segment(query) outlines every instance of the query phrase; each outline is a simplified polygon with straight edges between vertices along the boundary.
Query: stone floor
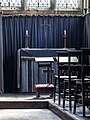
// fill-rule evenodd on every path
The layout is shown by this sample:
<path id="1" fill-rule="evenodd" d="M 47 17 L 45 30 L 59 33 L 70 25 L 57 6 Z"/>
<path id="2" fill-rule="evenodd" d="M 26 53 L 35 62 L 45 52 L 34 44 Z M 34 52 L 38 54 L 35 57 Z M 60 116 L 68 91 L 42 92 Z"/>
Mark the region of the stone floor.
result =
<path id="1" fill-rule="evenodd" d="M 63 120 L 61 119 L 55 114 L 54 113 L 47 109 L 0 109 L 0 120 Z"/>
<path id="2" fill-rule="evenodd" d="M 76 108 L 76 114 L 73 114 L 74 102 L 73 100 L 72 103 L 72 112 L 69 112 L 69 101 L 66 101 L 65 104 L 65 111 L 66 111 L 71 114 L 71 115 L 76 117 L 77 119 L 84 120 L 90 120 L 90 111 L 87 107 L 85 108 L 86 112 L 86 116 L 84 117 L 83 118 L 82 109 L 82 105 L 80 105 L 78 104 Z M 58 101 L 56 96 L 56 100 L 55 104 L 59 106 L 61 108 L 63 108 L 63 99 L 61 97 L 61 103 L 62 104 L 58 105 Z"/>
<path id="3" fill-rule="evenodd" d="M 29 110 L 31 109 L 0 109 L 0 120 L 17 120 L 17 116 L 18 116 L 20 115 L 19 120 L 22 119 L 22 120 L 29 120 L 29 118 L 30 117 L 31 119 L 30 120 L 32 120 L 34 116 L 33 115 L 37 114 L 36 115 L 36 116 L 39 115 L 41 112 L 42 110 L 42 117 L 45 111 L 46 111 L 45 116 L 45 118 L 47 114 L 47 117 L 50 117 L 52 113 L 53 114 L 51 111 L 45 109 L 45 110 L 43 109 L 44 110 L 40 109 L 36 111 L 38 112 L 34 112 L 34 111 L 33 109 Z M 57 99 L 55 103 L 53 102 L 53 98 L 52 100 L 48 95 L 41 95 L 40 98 L 37 99 L 35 94 L 4 94 L 0 95 L 0 101 L 31 101 L 35 100 L 39 101 L 41 100 L 45 101 L 48 100 L 48 101 L 56 106 L 58 106 L 58 108 L 63 109 L 62 106 L 62 99 L 61 101 L 61 105 L 59 106 L 57 101 Z M 79 120 L 90 120 L 90 110 L 87 109 L 86 116 L 87 117 L 82 117 L 82 106 L 78 106 L 77 109 L 75 116 L 73 113 L 72 113 L 68 111 L 68 100 L 66 103 L 66 106 L 64 111 L 71 115 L 75 117 Z M 25 117 L 21 118 L 20 117 L 22 117 L 22 115 L 25 115 L 26 117 L 27 118 L 25 119 Z M 9 115 L 9 118 L 11 114 L 11 118 L 8 119 L 7 118 L 8 118 L 7 115 Z M 61 118 L 55 117 L 58 118 L 54 120 L 59 120 Z M 56 116 L 54 116 L 49 120 L 53 120 L 53 118 Z M 11 119 L 13 118 L 12 117 L 15 115 L 16 118 Z M 50 116 L 48 116 L 48 113 L 50 113 Z M 23 113 L 26 113 L 26 116 L 25 114 Z M 28 114 L 31 113 L 30 115 Z M 43 118 L 42 120 L 44 120 Z M 6 116 L 6 119 L 5 117 Z M 32 118 L 31 117 L 32 115 Z"/>

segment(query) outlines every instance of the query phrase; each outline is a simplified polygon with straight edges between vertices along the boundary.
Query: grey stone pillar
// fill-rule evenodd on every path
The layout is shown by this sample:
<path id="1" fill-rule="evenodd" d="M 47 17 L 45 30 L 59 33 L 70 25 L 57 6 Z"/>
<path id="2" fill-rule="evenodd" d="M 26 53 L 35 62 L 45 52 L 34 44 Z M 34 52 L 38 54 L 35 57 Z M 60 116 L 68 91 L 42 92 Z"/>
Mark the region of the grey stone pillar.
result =
<path id="1" fill-rule="evenodd" d="M 0 93 L 4 92 L 4 86 L 3 73 L 3 41 L 2 28 L 2 13 L 0 13 Z"/>
<path id="2" fill-rule="evenodd" d="M 90 0 L 89 1 L 89 6 L 88 4 L 89 11 L 90 13 Z"/>
<path id="3" fill-rule="evenodd" d="M 51 10 L 55 10 L 56 1 L 54 0 L 50 0 L 50 8 Z"/>
<path id="4" fill-rule="evenodd" d="M 21 0 L 21 10 L 26 10 L 27 0 Z"/>

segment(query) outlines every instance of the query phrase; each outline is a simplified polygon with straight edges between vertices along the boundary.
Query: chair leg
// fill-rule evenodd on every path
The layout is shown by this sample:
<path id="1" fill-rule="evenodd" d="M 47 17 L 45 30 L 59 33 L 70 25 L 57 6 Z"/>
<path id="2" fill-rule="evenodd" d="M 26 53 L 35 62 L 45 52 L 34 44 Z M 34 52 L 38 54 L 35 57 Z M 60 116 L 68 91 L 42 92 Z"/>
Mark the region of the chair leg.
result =
<path id="1" fill-rule="evenodd" d="M 56 80 L 55 78 L 54 87 L 54 101 L 55 103 L 55 99 L 56 87 Z"/>
<path id="2" fill-rule="evenodd" d="M 53 92 L 51 92 L 50 95 L 51 98 L 53 98 Z"/>
<path id="3" fill-rule="evenodd" d="M 60 96 L 61 97 L 60 85 L 60 80 L 58 80 L 59 87 L 58 90 L 59 88 L 58 92 L 59 96 L 58 94 L 59 99 L 58 100 L 58 104 L 60 105 L 61 100 Z"/>
<path id="4" fill-rule="evenodd" d="M 72 107 L 71 102 L 72 104 L 71 99 L 71 83 L 69 81 L 69 110 L 72 111 Z"/>
<path id="5" fill-rule="evenodd" d="M 63 101 L 63 108 L 65 108 L 65 98 L 66 94 L 64 90 Z"/>
<path id="6" fill-rule="evenodd" d="M 71 91 L 69 94 L 69 110 L 72 111 L 72 106 L 71 103 L 72 105 L 71 98 Z"/>
<path id="7" fill-rule="evenodd" d="M 85 117 L 85 105 L 83 100 L 83 117 Z"/>
<path id="8" fill-rule="evenodd" d="M 36 98 L 40 97 L 40 94 L 37 90 L 36 93 Z"/>
<path id="9" fill-rule="evenodd" d="M 76 85 L 76 90 L 75 95 L 74 106 L 74 110 L 73 112 L 75 115 L 76 111 L 76 107 L 77 97 L 78 89 L 78 85 Z"/>
<path id="10" fill-rule="evenodd" d="M 66 90 L 66 82 L 64 80 L 64 91 L 63 95 L 64 93 L 63 98 L 63 108 L 65 108 L 65 102 Z"/>
<path id="11" fill-rule="evenodd" d="M 83 117 L 85 117 L 85 93 L 84 88 L 85 90 L 84 86 L 85 88 L 84 83 L 84 82 L 82 82 L 82 105 L 83 109 L 82 107 L 83 111 Z M 83 79 L 82 79 L 82 81 L 85 81 Z"/>

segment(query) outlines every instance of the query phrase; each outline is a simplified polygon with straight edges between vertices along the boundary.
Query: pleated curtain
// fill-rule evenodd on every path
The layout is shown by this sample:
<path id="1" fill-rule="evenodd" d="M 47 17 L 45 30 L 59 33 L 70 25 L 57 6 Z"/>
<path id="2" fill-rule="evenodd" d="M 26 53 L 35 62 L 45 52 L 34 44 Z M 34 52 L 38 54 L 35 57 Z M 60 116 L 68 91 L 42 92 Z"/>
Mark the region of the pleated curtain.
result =
<path id="1" fill-rule="evenodd" d="M 79 49 L 85 45 L 83 45 L 84 41 L 83 39 L 84 37 L 84 16 L 60 16 L 42 15 L 36 15 L 30 16 L 26 15 L 24 16 L 21 15 L 17 16 L 3 16 L 2 19 L 3 46 L 3 53 L 4 71 L 4 88 L 5 92 L 17 92 L 17 54 L 17 50 L 21 48 L 25 48 L 25 38 L 26 30 L 28 30 L 29 37 L 28 40 L 28 44 L 29 48 L 46 48 L 44 47 L 51 48 L 63 48 L 64 46 L 64 40 L 63 36 L 64 34 L 64 30 L 66 30 L 67 38 L 67 47 L 70 48 L 70 47 L 74 48 Z M 45 46 L 46 44 L 46 40 L 47 42 L 47 46 Z"/>

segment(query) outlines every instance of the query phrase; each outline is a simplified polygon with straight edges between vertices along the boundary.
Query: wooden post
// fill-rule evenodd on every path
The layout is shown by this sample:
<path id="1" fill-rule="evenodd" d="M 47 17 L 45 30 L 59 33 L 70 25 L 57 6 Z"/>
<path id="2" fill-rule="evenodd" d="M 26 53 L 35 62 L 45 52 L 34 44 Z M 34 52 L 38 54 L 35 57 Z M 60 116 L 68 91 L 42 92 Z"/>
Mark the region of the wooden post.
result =
<path id="1" fill-rule="evenodd" d="M 28 48 L 28 39 L 29 35 L 28 34 L 28 30 L 26 30 L 26 35 L 25 36 L 26 38 L 25 43 L 25 47 Z"/>
<path id="2" fill-rule="evenodd" d="M 64 30 L 64 36 L 63 34 L 64 40 L 64 48 L 67 48 L 67 39 L 66 30 Z"/>

